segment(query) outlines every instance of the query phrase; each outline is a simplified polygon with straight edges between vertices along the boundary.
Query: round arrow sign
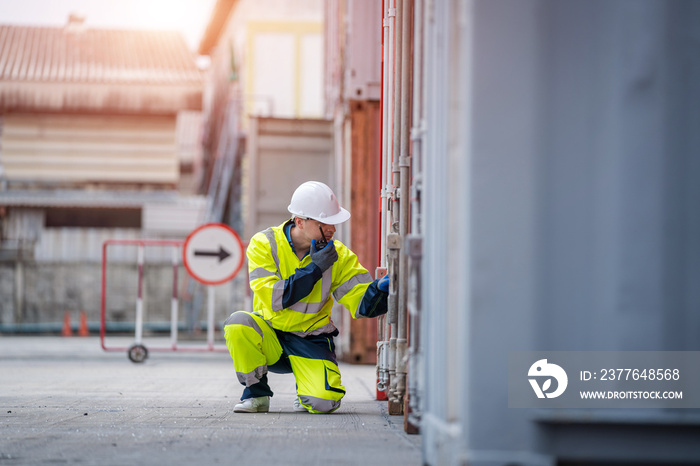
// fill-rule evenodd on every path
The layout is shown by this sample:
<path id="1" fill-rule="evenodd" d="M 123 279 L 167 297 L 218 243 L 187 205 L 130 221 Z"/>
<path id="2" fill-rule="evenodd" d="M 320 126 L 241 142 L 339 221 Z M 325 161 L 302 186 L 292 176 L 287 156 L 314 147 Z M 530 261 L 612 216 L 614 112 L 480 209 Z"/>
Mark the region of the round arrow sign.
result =
<path id="1" fill-rule="evenodd" d="M 189 234 L 183 246 L 183 262 L 188 272 L 196 279 L 205 284 L 214 285 L 223 283 L 230 280 L 236 276 L 243 264 L 243 246 L 237 233 L 227 225 L 219 223 L 211 223 L 200 226 Z"/>

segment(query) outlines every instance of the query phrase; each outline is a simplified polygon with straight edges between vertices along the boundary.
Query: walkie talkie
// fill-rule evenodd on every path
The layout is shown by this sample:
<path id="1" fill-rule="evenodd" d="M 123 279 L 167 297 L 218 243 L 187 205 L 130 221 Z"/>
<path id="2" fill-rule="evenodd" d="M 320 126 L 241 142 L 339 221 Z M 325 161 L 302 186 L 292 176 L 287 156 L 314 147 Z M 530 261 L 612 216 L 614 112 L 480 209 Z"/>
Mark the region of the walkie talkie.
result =
<path id="1" fill-rule="evenodd" d="M 328 242 L 322 229 L 321 225 L 319 225 L 319 230 L 321 233 L 321 240 L 317 240 L 316 243 L 316 250 L 319 251 L 324 248 L 328 243 Z"/>

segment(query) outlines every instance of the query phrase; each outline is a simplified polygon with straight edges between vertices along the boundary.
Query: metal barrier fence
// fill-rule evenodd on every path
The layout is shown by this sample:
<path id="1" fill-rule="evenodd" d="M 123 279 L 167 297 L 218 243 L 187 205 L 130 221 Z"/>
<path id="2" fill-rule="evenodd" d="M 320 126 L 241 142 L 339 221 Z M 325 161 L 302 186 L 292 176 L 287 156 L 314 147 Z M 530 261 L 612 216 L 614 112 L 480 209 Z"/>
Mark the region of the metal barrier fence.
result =
<path id="1" fill-rule="evenodd" d="M 213 306 L 208 306 L 206 346 L 178 346 L 178 326 L 179 304 L 180 300 L 178 292 L 178 270 L 181 263 L 183 241 L 175 240 L 126 240 L 112 239 L 103 242 L 102 261 L 101 294 L 101 313 L 100 336 L 101 347 L 106 351 L 126 351 L 130 360 L 137 363 L 142 362 L 148 357 L 149 351 L 158 352 L 169 352 L 173 351 L 190 352 L 215 351 L 227 351 L 227 348 L 214 348 L 214 332 L 215 328 Z M 137 246 L 137 294 L 135 306 L 135 317 L 134 342 L 130 347 L 106 345 L 107 314 L 106 310 L 107 296 L 107 281 L 108 247 L 114 245 Z M 143 339 L 144 321 L 143 317 L 144 311 L 143 286 L 144 277 L 145 247 L 171 248 L 170 258 L 172 265 L 172 291 L 170 309 L 170 346 L 154 346 L 147 348 L 144 344 Z"/>

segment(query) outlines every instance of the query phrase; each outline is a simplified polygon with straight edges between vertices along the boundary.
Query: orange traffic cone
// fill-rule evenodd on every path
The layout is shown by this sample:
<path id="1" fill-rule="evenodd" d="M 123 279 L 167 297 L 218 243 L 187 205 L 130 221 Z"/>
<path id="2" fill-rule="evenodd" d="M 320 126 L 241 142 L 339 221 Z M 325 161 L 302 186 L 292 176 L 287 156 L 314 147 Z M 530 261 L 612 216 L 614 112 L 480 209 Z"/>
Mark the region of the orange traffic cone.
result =
<path id="1" fill-rule="evenodd" d="M 87 322 L 87 317 L 85 311 L 81 311 L 80 316 L 80 323 L 78 333 L 79 336 L 84 337 L 89 336 L 89 332 Z"/>
<path id="2" fill-rule="evenodd" d="M 64 319 L 62 331 L 62 336 L 66 337 L 70 337 L 73 335 L 70 320 L 70 314 L 67 310 L 64 314 Z"/>

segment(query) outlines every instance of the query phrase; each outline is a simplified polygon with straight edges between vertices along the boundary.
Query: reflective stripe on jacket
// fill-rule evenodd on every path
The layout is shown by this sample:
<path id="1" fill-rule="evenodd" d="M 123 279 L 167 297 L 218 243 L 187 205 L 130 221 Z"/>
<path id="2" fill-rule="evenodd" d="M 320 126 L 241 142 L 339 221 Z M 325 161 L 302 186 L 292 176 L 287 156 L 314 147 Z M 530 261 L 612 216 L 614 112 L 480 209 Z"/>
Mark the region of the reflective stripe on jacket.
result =
<path id="1" fill-rule="evenodd" d="M 311 263 L 310 254 L 299 260 L 288 241 L 282 225 L 259 232 L 253 236 L 247 250 L 250 286 L 254 294 L 253 308 L 275 329 L 304 335 L 333 332 L 335 328 L 330 318 L 333 299 L 349 310 L 353 318 L 362 317 L 357 312 L 363 297 L 373 279 L 368 271 L 360 264 L 356 255 L 337 239 L 333 241 L 339 258 L 322 276 L 315 284 L 309 294 L 287 308 L 282 305 L 286 279 L 292 276 L 298 268 L 303 268 Z"/>

